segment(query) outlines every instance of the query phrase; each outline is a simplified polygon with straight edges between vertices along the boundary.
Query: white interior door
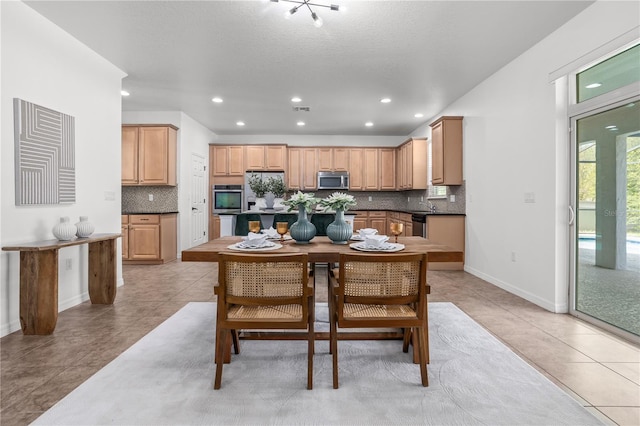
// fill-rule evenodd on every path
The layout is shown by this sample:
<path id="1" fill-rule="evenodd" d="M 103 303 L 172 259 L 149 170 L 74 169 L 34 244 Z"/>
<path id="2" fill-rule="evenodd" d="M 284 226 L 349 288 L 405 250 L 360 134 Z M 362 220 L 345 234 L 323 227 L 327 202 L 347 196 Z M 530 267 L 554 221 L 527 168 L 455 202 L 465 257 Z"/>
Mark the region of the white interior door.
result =
<path id="1" fill-rule="evenodd" d="M 205 158 L 192 152 L 191 161 L 192 165 L 191 188 L 191 247 L 204 243 L 207 239 L 206 238 L 207 227 L 206 224 L 206 190 L 205 167 Z"/>

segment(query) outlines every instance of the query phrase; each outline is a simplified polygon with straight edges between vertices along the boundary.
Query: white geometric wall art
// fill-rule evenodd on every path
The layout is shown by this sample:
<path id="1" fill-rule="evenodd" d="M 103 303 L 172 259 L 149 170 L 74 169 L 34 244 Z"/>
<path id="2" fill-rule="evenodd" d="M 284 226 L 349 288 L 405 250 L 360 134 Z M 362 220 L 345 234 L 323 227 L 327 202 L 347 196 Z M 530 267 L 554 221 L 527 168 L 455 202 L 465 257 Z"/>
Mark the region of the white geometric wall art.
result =
<path id="1" fill-rule="evenodd" d="M 75 119 L 71 116 L 14 97 L 15 168 L 16 172 L 16 205 L 33 205 L 75 203 Z"/>

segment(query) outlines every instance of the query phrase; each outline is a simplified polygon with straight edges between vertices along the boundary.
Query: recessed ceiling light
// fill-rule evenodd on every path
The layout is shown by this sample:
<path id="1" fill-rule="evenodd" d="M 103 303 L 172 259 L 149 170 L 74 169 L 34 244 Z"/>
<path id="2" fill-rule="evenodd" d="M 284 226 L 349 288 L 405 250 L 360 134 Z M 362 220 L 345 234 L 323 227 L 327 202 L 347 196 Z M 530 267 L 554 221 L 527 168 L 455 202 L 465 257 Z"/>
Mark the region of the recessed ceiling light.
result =
<path id="1" fill-rule="evenodd" d="M 423 114 L 421 113 L 417 113 L 413 116 L 416 118 L 422 118 L 423 116 Z"/>
<path id="2" fill-rule="evenodd" d="M 608 130 L 613 131 L 618 131 L 619 129 L 615 126 L 609 128 L 608 126 Z"/>
<path id="3" fill-rule="evenodd" d="M 297 124 L 299 126 L 305 126 L 305 122 L 301 121 L 298 121 Z"/>
<path id="4" fill-rule="evenodd" d="M 291 102 L 295 102 L 296 103 L 301 102 L 302 99 L 299 97 L 293 97 L 291 100 Z"/>
<path id="5" fill-rule="evenodd" d="M 235 123 L 237 124 L 235 125 L 239 126 L 243 126 L 246 124 L 242 121 L 239 121 Z"/>
<path id="6" fill-rule="evenodd" d="M 214 97 L 213 99 L 212 97 L 212 102 L 217 103 L 222 103 L 223 101 L 223 99 L 219 97 Z"/>
<path id="7" fill-rule="evenodd" d="M 121 90 L 121 96 L 122 96 L 126 97 L 130 95 L 130 93 L 129 92 L 125 90 Z"/>
<path id="8" fill-rule="evenodd" d="M 374 126 L 373 125 L 373 122 L 369 121 L 370 122 L 366 122 L 365 125 L 365 126 L 370 127 Z"/>
<path id="9" fill-rule="evenodd" d="M 379 101 L 382 103 L 390 103 L 391 101 L 391 99 L 389 98 L 383 98 Z"/>
<path id="10" fill-rule="evenodd" d="M 594 83 L 590 84 L 586 86 L 585 87 L 589 89 L 600 87 L 603 84 L 599 83 Z"/>
<path id="11" fill-rule="evenodd" d="M 615 125 L 610 125 L 605 127 L 607 129 L 617 128 L 616 127 Z"/>

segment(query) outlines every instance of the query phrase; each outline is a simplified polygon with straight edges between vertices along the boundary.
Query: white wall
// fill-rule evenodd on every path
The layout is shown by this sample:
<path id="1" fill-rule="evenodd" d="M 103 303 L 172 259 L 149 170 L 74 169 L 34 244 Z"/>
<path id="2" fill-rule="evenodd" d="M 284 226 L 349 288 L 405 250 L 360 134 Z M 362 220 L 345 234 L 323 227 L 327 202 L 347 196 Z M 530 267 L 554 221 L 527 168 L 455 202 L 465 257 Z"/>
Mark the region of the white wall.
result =
<path id="1" fill-rule="evenodd" d="M 54 238 L 50 231 L 61 216 L 69 216 L 74 224 L 80 215 L 87 215 L 96 228 L 96 232 L 120 233 L 121 99 L 120 95 L 122 72 L 21 2 L 0 2 L 1 18 L 1 138 L 1 190 L 2 195 L 0 236 L 2 245 Z M 56 205 L 21 207 L 15 206 L 14 183 L 14 159 L 13 98 L 20 98 L 70 115 L 75 117 L 76 203 L 69 205 Z M 61 266 L 69 258 L 72 263 L 72 270 L 59 269 L 59 309 L 62 310 L 88 299 L 87 245 L 62 249 L 59 253 Z M 0 335 L 19 330 L 19 256 L 17 252 L 2 252 L 0 259 Z M 105 192 L 113 192 L 115 200 L 105 200 Z M 118 256 L 118 278 L 122 282 L 120 255 Z"/>
<path id="2" fill-rule="evenodd" d="M 126 124 L 172 124 L 179 128 L 177 136 L 177 175 L 179 199 L 178 234 L 178 257 L 181 257 L 181 251 L 192 247 L 190 238 L 191 232 L 191 208 L 190 191 L 192 178 L 191 173 L 191 154 L 195 153 L 205 158 L 205 162 L 208 168 L 209 154 L 209 144 L 216 140 L 216 135 L 184 113 L 177 111 L 125 111 L 122 115 L 122 122 Z M 208 189 L 208 171 L 206 172 Z M 207 219 L 209 206 L 207 204 Z M 204 241 L 209 241 L 206 237 Z M 208 234 L 208 225 L 206 230 Z"/>
<path id="3" fill-rule="evenodd" d="M 562 118 L 563 97 L 556 98 L 556 88 L 549 81 L 549 74 L 631 30 L 640 35 L 640 3 L 599 1 L 594 4 L 448 107 L 438 115 L 464 115 L 464 175 L 467 193 L 466 270 L 503 288 L 554 312 L 566 312 L 568 308 L 568 193 L 568 136 L 566 120 Z M 413 136 L 431 136 L 427 125 L 414 130 Z M 535 192 L 535 204 L 524 204 L 524 192 Z M 510 260 L 514 251 L 516 262 Z"/>

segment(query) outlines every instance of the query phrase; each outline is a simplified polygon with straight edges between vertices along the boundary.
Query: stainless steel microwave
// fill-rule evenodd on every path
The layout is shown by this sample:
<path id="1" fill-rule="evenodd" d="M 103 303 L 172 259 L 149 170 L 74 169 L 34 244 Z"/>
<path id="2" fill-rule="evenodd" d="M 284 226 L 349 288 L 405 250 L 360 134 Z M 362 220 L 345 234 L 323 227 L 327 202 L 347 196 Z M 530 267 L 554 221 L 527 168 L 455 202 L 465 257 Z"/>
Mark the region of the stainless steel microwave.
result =
<path id="1" fill-rule="evenodd" d="M 317 179 L 317 185 L 318 189 L 336 189 L 349 190 L 349 173 L 345 171 L 340 171 L 338 172 L 318 172 Z"/>
<path id="2" fill-rule="evenodd" d="M 213 185 L 213 200 L 212 207 L 214 212 L 222 210 L 241 210 L 243 201 L 243 192 L 242 185 Z"/>

